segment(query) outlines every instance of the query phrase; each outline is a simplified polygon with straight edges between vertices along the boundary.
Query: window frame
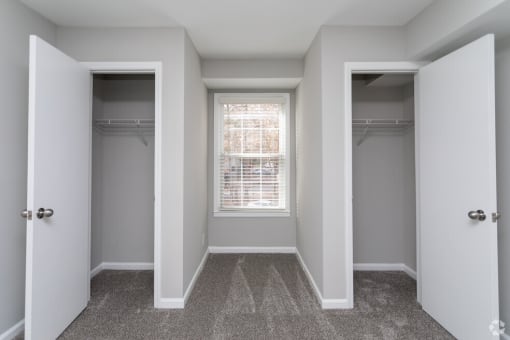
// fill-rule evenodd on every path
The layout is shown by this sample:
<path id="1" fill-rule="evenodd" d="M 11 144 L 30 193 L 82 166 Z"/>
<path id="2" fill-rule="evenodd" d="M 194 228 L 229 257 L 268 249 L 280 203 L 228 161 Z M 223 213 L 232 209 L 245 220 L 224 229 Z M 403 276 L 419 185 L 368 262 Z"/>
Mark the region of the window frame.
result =
<path id="1" fill-rule="evenodd" d="M 286 217 L 290 216 L 290 153 L 291 149 L 290 128 L 290 93 L 251 93 L 214 93 L 214 108 L 213 112 L 214 118 L 214 179 L 214 198 L 213 217 Z M 285 123 L 283 141 L 285 144 L 285 155 L 284 159 L 285 173 L 285 207 L 278 209 L 256 208 L 221 209 L 220 204 L 221 200 L 220 179 L 221 172 L 220 167 L 220 159 L 221 157 L 224 132 L 223 125 L 223 111 L 221 107 L 221 99 L 226 97 L 233 98 L 248 99 L 253 98 L 258 102 L 262 99 L 274 100 L 276 98 L 283 99 L 282 110 L 281 115 L 285 116 L 281 120 Z"/>

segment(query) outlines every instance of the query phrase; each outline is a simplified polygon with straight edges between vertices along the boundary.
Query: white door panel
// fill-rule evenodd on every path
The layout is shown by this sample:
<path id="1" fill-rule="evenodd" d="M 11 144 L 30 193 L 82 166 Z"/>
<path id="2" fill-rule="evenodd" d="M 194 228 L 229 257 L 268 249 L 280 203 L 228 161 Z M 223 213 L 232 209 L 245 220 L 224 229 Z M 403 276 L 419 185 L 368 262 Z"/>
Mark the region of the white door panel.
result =
<path id="1" fill-rule="evenodd" d="M 423 308 L 457 338 L 465 340 L 495 339 L 489 330 L 490 323 L 498 318 L 497 233 L 497 224 L 491 220 L 491 213 L 496 212 L 495 101 L 494 86 L 494 36 L 488 35 L 422 68 L 418 76 L 419 106 L 419 174 L 420 201 L 421 287 Z M 483 221 L 468 218 L 468 211 L 482 209 L 488 217 Z"/>
<path id="2" fill-rule="evenodd" d="M 90 75 L 88 70 L 61 52 L 37 37 L 30 36 L 28 175 L 28 194 L 27 208 L 33 212 L 32 220 L 27 220 L 27 245 L 25 339 L 55 339 L 85 307 L 88 299 L 89 233 L 89 196 L 90 110 Z M 38 208 L 50 208 L 54 210 L 54 216 L 39 219 L 36 215 Z"/>

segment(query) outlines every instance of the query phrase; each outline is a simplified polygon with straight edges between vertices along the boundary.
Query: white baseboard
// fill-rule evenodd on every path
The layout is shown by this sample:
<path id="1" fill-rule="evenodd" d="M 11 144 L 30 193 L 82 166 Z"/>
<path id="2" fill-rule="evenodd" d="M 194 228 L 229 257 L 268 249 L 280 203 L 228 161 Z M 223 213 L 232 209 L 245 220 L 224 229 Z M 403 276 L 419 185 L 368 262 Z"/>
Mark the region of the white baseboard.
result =
<path id="1" fill-rule="evenodd" d="M 214 254 L 227 254 L 250 253 L 273 253 L 292 254 L 296 254 L 296 247 L 231 247 L 213 246 L 209 246 L 209 253 Z"/>
<path id="2" fill-rule="evenodd" d="M 352 268 L 356 271 L 402 271 L 411 277 L 416 280 L 417 276 L 416 271 L 412 269 L 408 266 L 402 263 L 355 263 Z"/>
<path id="3" fill-rule="evenodd" d="M 411 268 L 408 266 L 404 264 L 403 265 L 402 270 L 409 276 L 415 280 L 417 280 L 417 275 L 416 271 Z"/>
<path id="4" fill-rule="evenodd" d="M 327 299 L 323 298 L 321 293 L 314 279 L 300 254 L 298 250 L 296 250 L 296 254 L 298 261 L 300 264 L 308 279 L 312 286 L 312 288 L 320 304 L 322 309 L 347 309 L 349 308 L 347 299 Z"/>
<path id="5" fill-rule="evenodd" d="M 306 265 L 299 252 L 297 250 L 296 254 L 298 261 L 300 264 L 308 279 L 308 280 L 311 284 L 314 292 L 318 300 L 321 304 L 322 306 L 322 295 L 316 283 Z"/>
<path id="6" fill-rule="evenodd" d="M 323 299 L 322 302 L 322 309 L 326 310 L 329 309 L 351 309 L 353 308 L 349 306 L 347 299 Z"/>
<path id="7" fill-rule="evenodd" d="M 103 270 L 154 270 L 154 263 L 150 262 L 103 262 Z"/>
<path id="8" fill-rule="evenodd" d="M 24 319 L 23 319 L 4 332 L 5 333 L 0 334 L 0 340 L 11 340 L 21 333 L 24 329 Z"/>
<path id="9" fill-rule="evenodd" d="M 104 270 L 154 270 L 154 263 L 150 262 L 103 262 L 91 270 L 90 277 L 92 278 Z"/>
<path id="10" fill-rule="evenodd" d="M 202 271 L 207 260 L 209 253 L 209 249 L 206 249 L 206 250 L 203 257 L 192 278 L 184 295 L 184 307 L 186 304 L 196 283 L 196 282 Z"/>
<path id="11" fill-rule="evenodd" d="M 96 266 L 96 267 L 91 270 L 90 275 L 90 279 L 91 279 L 100 273 L 103 269 L 102 263 L 100 263 L 100 264 Z"/>
<path id="12" fill-rule="evenodd" d="M 160 298 L 159 301 L 158 305 L 156 307 L 159 309 L 183 309 L 185 304 L 184 302 L 184 298 Z"/>
<path id="13" fill-rule="evenodd" d="M 204 254 L 202 259 L 195 272 L 186 290 L 183 298 L 160 298 L 158 302 L 156 307 L 162 309 L 182 309 L 184 308 L 195 285 L 197 280 L 201 273 L 207 260 L 209 253 L 209 249 L 207 249 Z"/>

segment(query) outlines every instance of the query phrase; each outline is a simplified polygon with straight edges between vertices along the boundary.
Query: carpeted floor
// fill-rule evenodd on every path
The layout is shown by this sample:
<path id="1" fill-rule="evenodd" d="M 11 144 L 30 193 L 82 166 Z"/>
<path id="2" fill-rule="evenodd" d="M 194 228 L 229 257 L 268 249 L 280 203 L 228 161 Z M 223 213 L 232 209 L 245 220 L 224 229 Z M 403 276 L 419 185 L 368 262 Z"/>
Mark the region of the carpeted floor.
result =
<path id="1" fill-rule="evenodd" d="M 103 271 L 92 280 L 92 296 L 89 306 L 68 328 L 62 335 L 61 339 L 381 339 L 454 339 L 446 331 L 422 310 L 415 300 L 416 282 L 402 272 L 355 272 L 355 308 L 351 310 L 322 311 L 305 276 L 295 256 L 266 254 L 235 255 L 211 254 L 184 310 L 154 310 L 153 305 L 153 273 L 149 271 L 126 272 L 120 271 Z"/>

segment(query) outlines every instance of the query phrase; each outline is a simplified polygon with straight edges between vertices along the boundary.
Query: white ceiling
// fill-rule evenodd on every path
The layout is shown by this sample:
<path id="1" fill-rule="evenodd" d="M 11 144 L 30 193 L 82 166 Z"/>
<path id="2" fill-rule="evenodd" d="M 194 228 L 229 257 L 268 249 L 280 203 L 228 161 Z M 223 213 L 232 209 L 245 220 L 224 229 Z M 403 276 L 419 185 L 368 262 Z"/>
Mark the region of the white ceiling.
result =
<path id="1" fill-rule="evenodd" d="M 367 25 L 402 26 L 435 0 L 72 0 L 20 0 L 56 24 L 63 26 L 106 27 L 169 27 L 180 26 L 185 27 L 202 57 L 209 58 L 256 58 L 299 57 L 303 56 L 321 25 Z"/>

